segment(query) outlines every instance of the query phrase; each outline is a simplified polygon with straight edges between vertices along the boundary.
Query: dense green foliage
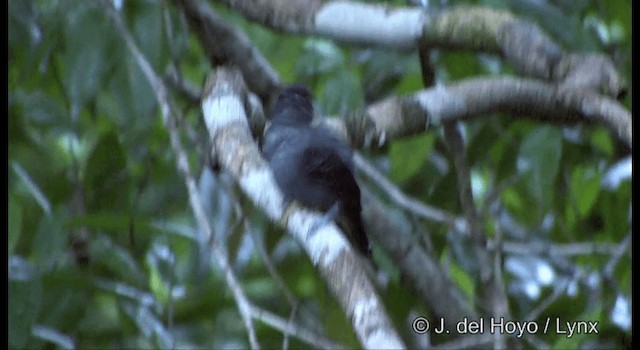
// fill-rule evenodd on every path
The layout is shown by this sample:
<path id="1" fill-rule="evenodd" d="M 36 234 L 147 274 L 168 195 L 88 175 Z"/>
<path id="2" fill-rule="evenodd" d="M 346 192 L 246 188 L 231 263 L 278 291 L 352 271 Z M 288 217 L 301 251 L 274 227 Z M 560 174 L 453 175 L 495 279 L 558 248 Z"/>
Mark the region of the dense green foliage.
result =
<path id="1" fill-rule="evenodd" d="M 11 348 L 103 348 L 248 347 L 246 331 L 223 276 L 199 234 L 153 91 L 99 2 L 70 0 L 37 1 L 9 0 L 8 165 L 9 344 Z M 610 184 L 611 171 L 628 153 L 607 128 L 589 123 L 560 127 L 498 114 L 463 123 L 476 205 L 487 218 L 486 231 L 491 235 L 497 227 L 509 227 L 520 236 L 505 234 L 504 240 L 545 244 L 618 244 L 631 234 L 631 180 Z M 253 247 L 252 239 L 263 242 L 286 286 L 292 291 L 300 305 L 296 322 L 347 346 L 358 346 L 349 323 L 300 247 L 253 206 L 226 175 L 210 173 L 205 148 L 208 143 L 198 106 L 174 91 L 172 97 L 184 114 L 180 128 L 193 173 L 197 175 L 216 234 L 226 242 L 237 275 L 252 302 L 287 319 L 292 308 Z M 543 342 L 560 349 L 590 345 L 619 347 L 631 340 L 631 258 L 627 251 L 615 262 L 613 252 L 564 255 L 549 250 L 531 254 L 505 253 L 503 274 L 513 317 L 520 321 L 560 287 L 560 293 L 535 319 L 542 324 L 547 317 L 599 321 L 599 333 L 571 337 L 555 334 L 539 335 Z M 277 33 L 248 22 L 224 7 L 215 7 L 232 23 L 245 32 L 286 82 L 301 81 L 311 86 L 322 113 L 343 115 L 389 94 L 407 94 L 423 88 L 417 54 L 341 46 L 328 40 Z M 546 2 L 487 0 L 470 3 L 510 10 L 537 23 L 567 50 L 603 52 L 613 57 L 622 76 L 631 77 L 631 0 Z M 138 45 L 159 75 L 176 67 L 187 82 L 199 88 L 211 69 L 200 45 L 176 7 L 169 1 L 125 1 L 122 13 Z M 393 142 L 387 149 L 367 156 L 408 195 L 460 216 L 455 169 L 438 128 L 417 136 Z M 464 244 L 447 238 L 447 227 L 415 218 L 416 232 L 429 232 L 433 248 L 460 289 L 472 300 L 475 294 L 473 262 L 466 258 Z M 433 52 L 437 79 L 443 83 L 476 76 L 510 74 L 514 69 L 494 55 L 444 51 Z M 410 340 L 409 311 L 428 312 L 393 269 L 393 262 L 381 256 L 393 279 L 382 295 L 397 330 Z M 282 347 L 283 334 L 257 321 L 256 330 L 262 347 Z M 290 347 L 309 346 L 292 337 Z M 542 266 L 552 273 L 538 279 Z M 630 109 L 630 96 L 623 103 Z"/>

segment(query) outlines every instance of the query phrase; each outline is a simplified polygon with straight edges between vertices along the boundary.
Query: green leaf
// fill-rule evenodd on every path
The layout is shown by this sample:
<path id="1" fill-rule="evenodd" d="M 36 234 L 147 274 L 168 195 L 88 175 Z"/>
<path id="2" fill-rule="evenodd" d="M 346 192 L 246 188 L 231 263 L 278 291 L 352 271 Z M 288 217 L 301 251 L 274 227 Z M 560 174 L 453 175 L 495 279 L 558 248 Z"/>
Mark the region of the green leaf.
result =
<path id="1" fill-rule="evenodd" d="M 134 22 L 131 26 L 135 39 L 140 49 L 154 69 L 157 71 L 161 69 L 166 65 L 169 58 L 165 40 L 165 34 L 163 30 L 163 24 L 162 7 L 155 3 L 138 2 L 139 10 L 134 18 Z"/>
<path id="2" fill-rule="evenodd" d="M 612 157 L 614 154 L 614 147 L 610 132 L 603 128 L 596 128 L 593 132 L 590 138 L 591 144 L 602 151 L 606 157 Z"/>
<path id="3" fill-rule="evenodd" d="M 115 49 L 115 30 L 104 14 L 98 7 L 90 7 L 80 6 L 68 15 L 68 25 L 65 31 L 65 50 L 61 57 L 60 63 L 64 70 L 63 79 L 65 87 L 74 107 L 79 108 L 94 98 L 107 79 L 107 73 L 118 61 L 114 59 Z"/>
<path id="4" fill-rule="evenodd" d="M 534 222 L 540 220 L 545 212 L 549 210 L 553 198 L 554 190 L 554 186 L 559 167 L 562 151 L 562 136 L 559 128 L 548 126 L 542 126 L 534 129 L 523 141 L 520 148 L 517 163 L 518 170 L 524 173 L 524 183 L 529 194 L 535 201 L 536 207 L 531 209 L 531 216 Z"/>
<path id="5" fill-rule="evenodd" d="M 593 167 L 582 167 L 578 166 L 572 171 L 570 184 L 571 192 L 572 204 L 576 206 L 578 215 L 581 217 L 585 217 L 591 210 L 597 198 L 600 191 L 600 185 L 601 177 Z"/>
<path id="6" fill-rule="evenodd" d="M 62 207 L 54 211 L 52 215 L 41 217 L 32 245 L 32 250 L 36 260 L 37 266 L 41 271 L 48 271 L 53 268 L 67 256 L 68 238 L 68 231 L 62 229 L 63 224 L 68 216 L 66 209 Z"/>
<path id="7" fill-rule="evenodd" d="M 400 95 L 412 94 L 412 93 L 423 88 L 423 84 L 421 74 L 421 69 L 419 65 L 418 60 L 409 60 L 405 68 L 406 69 L 405 73 L 402 78 L 398 83 L 395 89 L 396 93 Z"/>
<path id="8" fill-rule="evenodd" d="M 18 200 L 14 194 L 9 195 L 8 212 L 8 254 L 10 255 L 14 253 L 15 247 L 20 239 L 22 227 L 22 207 L 19 205 Z"/>
<path id="9" fill-rule="evenodd" d="M 460 288 L 469 298 L 469 300 L 473 300 L 474 294 L 474 283 L 472 278 L 458 265 L 453 261 L 449 261 L 451 276 L 453 280 Z"/>
<path id="10" fill-rule="evenodd" d="M 98 230 L 125 231 L 129 229 L 131 224 L 131 217 L 128 215 L 122 215 L 101 213 L 99 214 L 90 214 L 78 216 L 75 216 L 66 222 L 66 228 L 75 229 L 85 227 Z M 159 231 L 156 227 L 151 224 L 150 220 L 141 217 L 137 217 L 135 223 L 136 230 L 141 232 L 150 234 Z"/>
<path id="11" fill-rule="evenodd" d="M 123 326 L 118 309 L 117 298 L 111 294 L 102 293 L 95 296 L 92 301 L 95 308 L 87 309 L 84 315 L 80 320 L 78 324 L 78 331 L 90 334 L 98 334 L 102 331 L 110 331 L 115 332 L 122 331 Z"/>
<path id="12" fill-rule="evenodd" d="M 38 275 L 34 278 L 26 280 L 9 280 L 8 291 L 8 297 L 11 302 L 8 305 L 8 331 L 10 348 L 26 348 L 31 337 L 31 331 L 35 323 L 40 311 L 42 298 L 42 284 Z"/>
<path id="13" fill-rule="evenodd" d="M 108 271 L 108 275 L 116 275 L 122 281 L 130 282 L 133 284 L 141 284 L 148 282 L 147 277 L 138 263 L 129 251 L 116 244 L 107 235 L 98 235 L 93 240 L 90 249 L 90 253 L 93 258 L 94 265 L 104 270 Z"/>
<path id="14" fill-rule="evenodd" d="M 506 188 L 501 194 L 501 198 L 503 203 L 514 212 L 520 212 L 524 206 L 523 200 L 518 192 L 512 188 Z"/>
<path id="15" fill-rule="evenodd" d="M 129 200 L 129 176 L 127 166 L 126 155 L 118 139 L 118 135 L 115 130 L 111 130 L 101 136 L 88 159 L 84 184 L 88 200 L 88 207 L 92 210 L 98 211 L 103 210 L 115 212 L 127 211 Z"/>
<path id="16" fill-rule="evenodd" d="M 482 71 L 481 67 L 478 60 L 477 55 L 469 52 L 461 52 L 447 52 L 443 54 L 441 60 L 446 66 L 446 70 L 443 70 L 443 74 L 446 75 L 446 80 L 452 81 L 461 79 L 467 77 L 477 75 L 478 71 Z"/>
<path id="17" fill-rule="evenodd" d="M 604 228 L 603 233 L 607 239 L 612 239 L 616 241 L 622 239 L 631 229 L 632 214 L 631 205 L 632 186 L 631 181 L 624 181 L 615 192 L 603 191 L 600 193 L 600 197 L 598 201 L 598 210 L 603 214 Z"/>
<path id="18" fill-rule="evenodd" d="M 296 73 L 305 81 L 321 74 L 325 74 L 336 71 L 344 67 L 345 58 L 342 49 L 331 41 L 323 39 L 308 39 L 304 41 L 303 50 L 296 61 L 295 66 Z"/>
<path id="19" fill-rule="evenodd" d="M 551 348 L 560 350 L 569 349 L 579 349 L 581 340 L 577 337 L 568 337 L 562 334 L 557 334 L 556 340 L 553 344 Z M 552 324 L 548 327 L 556 327 L 556 324 Z M 551 323 L 555 322 L 552 319 Z"/>
<path id="20" fill-rule="evenodd" d="M 149 286 L 151 291 L 154 295 L 159 304 L 163 305 L 167 303 L 170 299 L 170 292 L 168 288 L 165 284 L 162 277 L 160 271 L 154 266 L 150 266 L 149 282 Z"/>
<path id="21" fill-rule="evenodd" d="M 412 63 L 417 63 L 413 54 L 400 53 L 383 49 L 367 49 L 358 59 L 362 72 L 362 78 L 367 100 L 372 101 L 378 100 L 393 92 L 393 90 L 403 78 L 407 76 L 406 72 L 410 67 Z M 416 76 L 420 77 L 419 72 Z M 420 87 L 412 90 L 413 92 Z"/>
<path id="22" fill-rule="evenodd" d="M 10 45 L 19 45 L 30 46 L 34 44 L 39 36 L 39 28 L 37 28 L 37 19 L 38 11 L 33 2 L 17 0 L 8 0 L 8 18 L 9 22 L 8 29 L 8 37 Z"/>
<path id="23" fill-rule="evenodd" d="M 15 99 L 15 103 L 22 105 L 24 107 L 23 116 L 35 124 L 39 124 L 44 127 L 57 128 L 70 128 L 70 118 L 68 118 L 68 113 L 57 99 L 51 93 L 47 93 L 40 91 L 27 92 L 22 90 L 17 90 L 12 97 Z"/>
<path id="24" fill-rule="evenodd" d="M 578 217 L 577 219 L 576 209 L 570 205 L 565 206 L 564 220 L 564 224 L 566 225 L 568 231 L 570 232 L 574 232 L 574 228 L 577 223 Z"/>
<path id="25" fill-rule="evenodd" d="M 406 181 L 417 174 L 421 170 L 427 159 L 427 155 L 432 150 L 435 140 L 435 134 L 431 133 L 425 133 L 420 135 L 392 141 L 389 152 L 391 163 L 391 178 L 394 182 L 399 183 Z"/>
<path id="26" fill-rule="evenodd" d="M 319 98 L 319 102 L 323 112 L 329 115 L 344 115 L 361 107 L 363 103 L 363 93 L 361 87 L 359 76 L 351 69 L 344 67 L 342 71 L 330 76 L 324 83 L 322 93 Z"/>
<path id="27" fill-rule="evenodd" d="M 602 308 L 600 304 L 596 304 L 596 306 L 589 308 L 580 315 L 574 318 L 568 318 L 563 315 L 557 318 L 552 318 L 549 328 L 554 330 L 559 329 L 565 333 L 559 333 L 556 341 L 553 345 L 552 349 L 579 349 L 581 344 L 588 342 L 593 336 L 593 334 L 580 332 L 576 332 L 569 337 L 567 322 L 575 322 L 577 321 L 590 322 L 598 321 L 602 326 L 602 321 L 599 315 L 601 314 Z M 560 321 L 559 325 L 555 322 Z"/>

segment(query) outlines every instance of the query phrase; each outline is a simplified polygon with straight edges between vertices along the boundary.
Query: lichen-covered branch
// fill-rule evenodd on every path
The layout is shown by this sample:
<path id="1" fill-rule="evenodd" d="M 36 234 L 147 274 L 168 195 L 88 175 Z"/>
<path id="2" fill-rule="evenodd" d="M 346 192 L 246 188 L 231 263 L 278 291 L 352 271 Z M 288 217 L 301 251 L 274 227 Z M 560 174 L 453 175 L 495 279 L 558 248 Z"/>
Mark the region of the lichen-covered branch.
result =
<path id="1" fill-rule="evenodd" d="M 242 319 L 247 330 L 251 349 L 260 348 L 250 313 L 250 304 L 235 274 L 231 268 L 226 249 L 215 240 L 211 240 L 213 235 L 211 226 L 206 216 L 200 195 L 197 189 L 196 182 L 189 168 L 188 158 L 181 141 L 177 126 L 175 110 L 169 97 L 165 84 L 151 66 L 149 62 L 138 47 L 119 14 L 105 0 L 104 4 L 105 9 L 114 22 L 117 29 L 126 43 L 130 53 L 132 54 L 154 91 L 161 110 L 164 123 L 169 133 L 171 146 L 176 156 L 176 166 L 185 183 L 189 197 L 191 207 L 203 237 L 203 241 L 210 241 L 211 250 L 225 276 L 226 281 L 232 293 Z"/>
<path id="2" fill-rule="evenodd" d="M 273 1 L 223 0 L 223 2 L 249 19 L 282 31 L 323 36 L 341 42 L 373 46 L 383 46 L 406 50 L 422 46 L 461 49 L 497 53 L 513 65 L 520 74 L 556 83 L 565 88 L 589 90 L 615 97 L 623 95 L 627 85 L 617 72 L 613 63 L 608 57 L 600 54 L 578 54 L 565 51 L 535 24 L 517 17 L 507 11 L 478 7 L 460 6 L 426 14 L 421 8 L 401 7 L 342 0 L 325 2 L 317 0 Z"/>
<path id="3" fill-rule="evenodd" d="M 416 239 L 407 229 L 402 228 L 407 226 L 397 220 L 399 219 L 389 214 L 389 210 L 380 201 L 367 191 L 363 191 L 364 215 L 368 230 L 374 239 L 382 245 L 400 270 L 403 276 L 410 283 L 411 287 L 422 300 L 433 312 L 437 316 L 446 319 L 450 324 L 454 324 L 466 317 L 472 318 L 477 316 L 469 302 L 445 272 L 442 267 L 434 257 L 428 255 L 425 249 L 421 248 Z"/>
<path id="4" fill-rule="evenodd" d="M 271 65 L 251 42 L 246 35 L 217 14 L 211 6 L 202 0 L 173 0 L 184 12 L 191 27 L 199 38 L 203 48 L 213 67 L 225 64 L 233 64 L 241 70 L 244 78 L 251 90 L 255 93 L 264 101 L 268 101 L 271 96 L 282 84 L 279 77 Z"/>
<path id="5" fill-rule="evenodd" d="M 385 145 L 389 140 L 419 133 L 434 125 L 440 125 L 445 122 L 481 117 L 496 113 L 506 113 L 518 118 L 525 118 L 552 123 L 565 124 L 580 122 L 601 124 L 611 130 L 615 136 L 628 146 L 632 148 L 632 124 L 631 113 L 613 99 L 588 91 L 561 88 L 555 85 L 534 80 L 505 77 L 506 78 L 475 78 L 444 86 L 438 86 L 420 91 L 405 97 L 391 97 L 370 105 L 361 112 L 348 118 L 345 126 L 332 126 L 337 129 L 345 129 L 354 147 L 379 147 Z"/>
<path id="6" fill-rule="evenodd" d="M 503 53 L 524 74 L 546 80 L 552 83 L 514 78 L 477 78 L 442 87 L 431 88 L 415 95 L 416 100 L 392 97 L 374 104 L 365 110 L 365 118 L 354 118 L 352 125 L 347 128 L 355 145 L 380 146 L 390 139 L 423 131 L 430 120 L 433 124 L 448 118 L 455 119 L 473 117 L 496 112 L 512 113 L 518 116 L 558 122 L 593 121 L 603 124 L 613 131 L 618 138 L 631 147 L 631 113 L 615 100 L 596 93 L 603 92 L 614 97 L 624 91 L 624 84 L 607 56 L 565 53 L 535 25 L 517 18 L 507 12 L 475 7 L 455 7 L 442 12 L 426 15 L 418 8 L 391 8 L 387 6 L 344 1 L 330 1 L 300 0 L 289 2 L 226 0 L 223 1 L 249 18 L 269 26 L 290 32 L 322 34 L 332 38 L 373 45 L 407 46 L 413 48 L 420 39 L 423 46 L 448 47 Z M 249 86 L 264 101 L 269 101 L 282 84 L 274 70 L 246 37 L 216 14 L 210 6 L 199 0 L 175 0 L 183 10 L 199 37 L 213 65 L 228 62 L 238 66 Z M 363 29 L 373 22 L 375 28 Z M 419 28 L 416 34 L 408 28 Z"/>
<path id="7" fill-rule="evenodd" d="M 368 277 L 358 256 L 334 223 L 327 223 L 319 213 L 301 208 L 294 204 L 286 207 L 282 194 L 276 185 L 270 168 L 262 157 L 249 129 L 245 108 L 247 96 L 242 76 L 236 69 L 220 68 L 209 76 L 203 92 L 202 110 L 215 152 L 222 167 L 232 174 L 245 194 L 272 220 L 281 223 L 302 245 L 314 264 L 319 270 L 351 322 L 358 339 L 365 348 L 405 348 L 397 333 L 393 328 L 382 303 Z"/>

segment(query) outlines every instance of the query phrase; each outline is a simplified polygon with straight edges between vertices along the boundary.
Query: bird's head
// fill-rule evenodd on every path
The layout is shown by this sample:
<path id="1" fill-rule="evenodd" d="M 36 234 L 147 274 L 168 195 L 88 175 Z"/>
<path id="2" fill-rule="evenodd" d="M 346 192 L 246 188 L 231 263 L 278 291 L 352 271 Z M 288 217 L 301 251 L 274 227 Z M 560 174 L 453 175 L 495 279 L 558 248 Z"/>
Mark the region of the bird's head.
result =
<path id="1" fill-rule="evenodd" d="M 312 97 L 310 91 L 305 85 L 296 84 L 287 87 L 281 92 L 273 109 L 272 116 L 272 123 L 291 124 L 309 124 L 313 118 L 313 112 Z"/>

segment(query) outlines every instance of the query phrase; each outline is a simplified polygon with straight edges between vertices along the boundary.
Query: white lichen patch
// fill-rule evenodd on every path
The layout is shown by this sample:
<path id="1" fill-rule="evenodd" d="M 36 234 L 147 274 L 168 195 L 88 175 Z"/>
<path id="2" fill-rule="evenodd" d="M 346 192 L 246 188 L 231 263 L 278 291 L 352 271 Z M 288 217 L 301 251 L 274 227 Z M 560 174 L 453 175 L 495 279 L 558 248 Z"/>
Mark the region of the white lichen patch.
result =
<path id="1" fill-rule="evenodd" d="M 258 207 L 263 208 L 268 217 L 273 220 L 277 220 L 281 218 L 284 210 L 284 200 L 282 194 L 277 188 L 271 169 L 265 165 L 265 166 L 249 171 L 247 174 L 239 179 L 239 183 L 241 187 L 252 199 Z"/>
<path id="2" fill-rule="evenodd" d="M 459 96 L 451 93 L 444 86 L 437 86 L 434 88 L 415 94 L 414 97 L 420 105 L 429 115 L 429 122 L 433 125 L 441 125 L 442 119 L 449 115 L 458 115 L 463 114 L 467 107 L 465 100 Z"/>
<path id="3" fill-rule="evenodd" d="M 332 225 L 324 225 L 315 232 L 312 233 L 308 240 L 311 252 L 313 252 L 312 258 L 313 262 L 325 267 L 333 263 L 334 261 L 345 248 L 346 250 L 348 245 L 346 240 L 343 236 L 337 229 L 335 225 L 331 224 Z"/>
<path id="4" fill-rule="evenodd" d="M 242 122 L 247 123 L 246 116 L 243 103 L 239 97 L 235 95 L 225 95 L 221 96 L 208 96 L 202 103 L 202 108 L 206 125 L 209 131 L 212 132 L 225 127 L 230 123 L 235 122 Z"/>
<path id="5" fill-rule="evenodd" d="M 316 213 L 305 210 L 298 210 L 289 217 L 288 224 L 288 230 L 302 242 L 309 253 L 314 265 L 328 266 L 334 261 L 343 249 L 347 249 L 348 243 L 335 224 L 331 222 L 323 223 L 324 218 Z"/>
<path id="6" fill-rule="evenodd" d="M 403 349 L 404 347 L 400 341 L 395 334 L 392 334 L 387 331 L 383 329 L 378 329 L 368 336 L 364 345 L 364 348 L 369 349 Z"/>
<path id="7" fill-rule="evenodd" d="M 364 299 L 360 299 L 355 302 L 353 316 L 355 325 L 361 325 L 370 322 L 371 314 L 377 310 L 379 306 L 377 300 L 374 298 L 368 298 Z"/>
<path id="8" fill-rule="evenodd" d="M 355 328 L 364 327 L 365 325 L 380 324 L 379 328 L 375 329 L 369 334 L 366 335 L 364 348 L 371 349 L 400 349 L 404 348 L 403 344 L 396 334 L 389 332 L 387 327 L 383 327 L 380 323 L 384 322 L 383 318 L 384 316 L 379 311 L 381 306 L 379 304 L 377 299 L 373 297 L 360 299 L 355 302 L 353 315 Z"/>
<path id="9" fill-rule="evenodd" d="M 372 42 L 404 49 L 413 48 L 421 35 L 425 19 L 423 12 L 416 8 L 399 8 L 395 9 L 387 6 L 379 6 L 348 1 L 332 1 L 321 7 L 315 18 L 315 28 L 318 34 L 326 35 L 342 41 L 365 43 Z"/>

